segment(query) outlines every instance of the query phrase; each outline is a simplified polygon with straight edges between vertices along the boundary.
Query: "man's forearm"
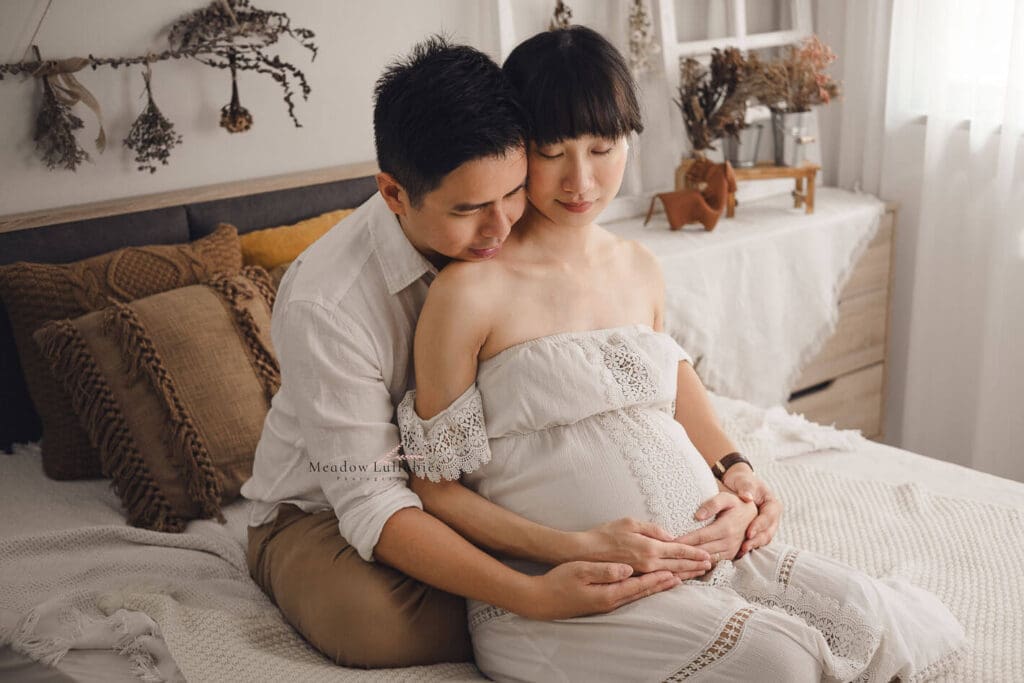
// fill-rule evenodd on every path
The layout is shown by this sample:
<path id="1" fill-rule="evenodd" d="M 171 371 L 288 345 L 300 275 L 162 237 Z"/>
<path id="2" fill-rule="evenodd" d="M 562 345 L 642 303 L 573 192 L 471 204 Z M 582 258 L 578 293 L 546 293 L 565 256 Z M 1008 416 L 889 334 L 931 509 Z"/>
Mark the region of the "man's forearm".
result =
<path id="1" fill-rule="evenodd" d="M 475 599 L 516 612 L 521 612 L 525 601 L 529 600 L 530 577 L 508 567 L 476 547 L 435 517 L 415 507 L 398 510 L 386 521 L 374 550 L 375 559 L 429 585 L 463 597 Z"/>
<path id="2" fill-rule="evenodd" d="M 503 555 L 549 564 L 557 564 L 576 559 L 585 559 L 576 548 L 577 535 L 538 524 L 491 502 L 457 481 L 436 483 L 411 480 L 411 486 L 420 498 L 426 511 L 444 522 L 468 540 Z"/>

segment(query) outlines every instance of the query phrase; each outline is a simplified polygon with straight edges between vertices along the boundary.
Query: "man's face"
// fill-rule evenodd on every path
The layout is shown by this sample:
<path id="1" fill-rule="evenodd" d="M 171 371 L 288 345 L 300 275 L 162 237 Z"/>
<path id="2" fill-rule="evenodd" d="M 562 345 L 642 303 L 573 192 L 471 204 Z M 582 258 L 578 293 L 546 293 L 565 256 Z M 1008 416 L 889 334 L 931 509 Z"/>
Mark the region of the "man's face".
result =
<path id="1" fill-rule="evenodd" d="M 488 260 L 496 254 L 525 209 L 525 188 L 527 165 L 525 149 L 516 147 L 499 157 L 486 157 L 466 162 L 448 174 L 438 188 L 424 196 L 419 207 L 413 207 L 403 189 L 390 189 L 381 184 L 382 193 L 392 211 L 399 215 L 401 223 L 410 242 L 425 256 L 436 264 L 448 258 L 469 261 Z"/>

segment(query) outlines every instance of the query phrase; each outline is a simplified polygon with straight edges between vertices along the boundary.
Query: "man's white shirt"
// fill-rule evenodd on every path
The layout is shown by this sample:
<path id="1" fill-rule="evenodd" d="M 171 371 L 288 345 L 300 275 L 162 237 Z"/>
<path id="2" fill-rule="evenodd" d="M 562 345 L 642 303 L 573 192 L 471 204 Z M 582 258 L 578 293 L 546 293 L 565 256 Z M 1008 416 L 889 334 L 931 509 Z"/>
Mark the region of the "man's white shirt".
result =
<path id="1" fill-rule="evenodd" d="M 369 562 L 385 522 L 400 508 L 423 506 L 418 496 L 407 487 L 407 475 L 394 455 L 401 439 L 394 418 L 396 407 L 414 381 L 412 350 L 416 322 L 437 269 L 410 244 L 397 220 L 379 194 L 375 195 L 301 254 L 287 271 L 278 292 L 272 318 L 271 336 L 281 368 L 282 384 L 271 405 L 256 452 L 252 477 L 242 486 L 241 494 L 253 501 L 249 522 L 252 527 L 274 520 L 280 502 L 292 503 L 308 513 L 332 508 L 338 517 L 340 534 Z"/>

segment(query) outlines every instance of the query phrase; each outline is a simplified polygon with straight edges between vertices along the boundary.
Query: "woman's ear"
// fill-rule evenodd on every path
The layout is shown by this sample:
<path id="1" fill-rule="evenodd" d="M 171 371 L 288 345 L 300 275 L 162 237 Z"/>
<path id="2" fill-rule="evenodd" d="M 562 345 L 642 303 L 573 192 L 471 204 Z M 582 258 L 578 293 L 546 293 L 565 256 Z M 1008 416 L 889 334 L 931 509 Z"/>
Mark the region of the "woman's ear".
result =
<path id="1" fill-rule="evenodd" d="M 399 215 L 407 215 L 411 205 L 408 194 L 405 190 L 391 174 L 384 172 L 380 172 L 375 177 L 379 191 L 392 213 Z"/>

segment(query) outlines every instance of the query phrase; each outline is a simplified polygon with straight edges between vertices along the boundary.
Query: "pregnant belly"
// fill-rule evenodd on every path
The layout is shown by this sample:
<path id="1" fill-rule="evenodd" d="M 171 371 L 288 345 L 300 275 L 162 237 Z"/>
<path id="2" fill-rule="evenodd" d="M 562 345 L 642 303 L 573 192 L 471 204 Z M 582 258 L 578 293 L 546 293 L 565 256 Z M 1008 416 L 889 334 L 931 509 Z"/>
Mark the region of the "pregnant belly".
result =
<path id="1" fill-rule="evenodd" d="M 699 505 L 718 492 L 714 477 L 682 427 L 666 411 L 633 407 L 597 415 L 573 424 L 524 435 L 491 440 L 492 461 L 479 470 L 463 478 L 465 484 L 493 502 L 543 525 L 567 531 L 581 531 L 624 516 L 656 522 L 675 536 L 706 525 L 693 519 Z"/>

